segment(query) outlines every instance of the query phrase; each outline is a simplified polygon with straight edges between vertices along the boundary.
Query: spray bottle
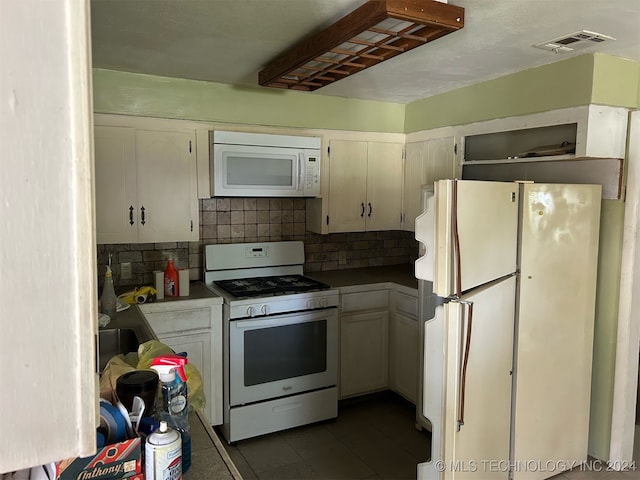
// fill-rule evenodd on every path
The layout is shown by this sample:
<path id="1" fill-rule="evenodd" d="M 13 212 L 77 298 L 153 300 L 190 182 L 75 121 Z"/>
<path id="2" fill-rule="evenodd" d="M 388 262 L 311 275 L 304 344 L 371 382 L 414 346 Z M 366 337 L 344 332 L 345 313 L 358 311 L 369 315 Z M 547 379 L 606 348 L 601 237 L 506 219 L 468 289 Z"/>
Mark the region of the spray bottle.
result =
<path id="1" fill-rule="evenodd" d="M 178 276 L 177 270 L 175 268 L 173 263 L 173 259 L 169 257 L 164 273 L 164 294 L 167 296 L 178 296 L 179 293 Z"/>
<path id="2" fill-rule="evenodd" d="M 181 450 L 181 434 L 168 427 L 167 422 L 161 420 L 159 428 L 152 433 L 146 438 L 145 447 L 145 479 L 150 480 L 178 479 L 182 479 Z"/>
<path id="3" fill-rule="evenodd" d="M 191 463 L 191 445 L 190 428 L 188 418 L 187 389 L 186 377 L 183 367 L 189 362 L 185 357 L 177 355 L 163 355 L 154 358 L 151 363 L 151 368 L 157 371 L 161 382 L 161 397 L 160 408 L 156 408 L 159 421 L 166 421 L 170 427 L 180 432 L 182 439 L 182 469 L 183 473 L 187 471 Z"/>
<path id="4" fill-rule="evenodd" d="M 117 313 L 117 298 L 115 294 L 113 281 L 111 267 L 111 254 L 109 254 L 109 261 L 107 265 L 102 293 L 100 298 L 101 312 L 109 316 L 112 321 L 115 320 Z"/>

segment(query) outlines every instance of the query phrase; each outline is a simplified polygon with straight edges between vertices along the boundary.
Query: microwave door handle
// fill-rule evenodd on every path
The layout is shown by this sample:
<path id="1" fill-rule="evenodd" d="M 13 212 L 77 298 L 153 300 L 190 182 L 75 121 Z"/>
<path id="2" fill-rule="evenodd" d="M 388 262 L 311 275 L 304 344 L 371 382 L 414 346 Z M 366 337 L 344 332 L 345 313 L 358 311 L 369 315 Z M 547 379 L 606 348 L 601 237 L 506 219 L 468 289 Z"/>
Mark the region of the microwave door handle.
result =
<path id="1" fill-rule="evenodd" d="M 298 179 L 297 190 L 298 190 L 302 191 L 304 186 L 303 181 L 303 170 L 302 168 L 305 155 L 302 151 L 298 155 Z"/>

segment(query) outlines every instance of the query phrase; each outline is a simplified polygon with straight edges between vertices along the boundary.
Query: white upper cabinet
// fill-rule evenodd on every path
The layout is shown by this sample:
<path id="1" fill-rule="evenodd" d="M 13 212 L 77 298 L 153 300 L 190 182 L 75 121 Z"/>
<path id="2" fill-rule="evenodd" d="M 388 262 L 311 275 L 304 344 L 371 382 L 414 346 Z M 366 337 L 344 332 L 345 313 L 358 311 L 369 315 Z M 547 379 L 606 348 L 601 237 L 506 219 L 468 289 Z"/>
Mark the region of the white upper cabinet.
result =
<path id="1" fill-rule="evenodd" d="M 456 178 L 458 166 L 456 155 L 456 139 L 450 136 L 415 142 L 407 143 L 404 176 L 402 230 L 415 231 L 415 219 L 421 212 L 421 191 L 422 185 L 432 185 L 436 180 Z"/>
<path id="2" fill-rule="evenodd" d="M 109 120 L 110 125 L 101 125 L 97 117 L 95 131 L 96 211 L 97 243 L 136 243 L 180 241 L 196 241 L 199 237 L 196 149 L 195 130 L 186 130 L 179 128 L 145 129 L 129 125 L 123 126 L 113 125 L 114 119 Z"/>
<path id="3" fill-rule="evenodd" d="M 622 199 L 623 171 L 622 165 L 625 155 L 628 109 L 596 105 L 589 105 L 518 117 L 499 119 L 467 125 L 457 128 L 458 132 L 465 136 L 462 175 L 463 179 L 505 181 L 526 180 L 542 183 L 602 184 L 602 199 Z"/>
<path id="4" fill-rule="evenodd" d="M 403 143 L 395 143 L 345 140 L 331 140 L 330 145 L 330 164 L 328 200 L 329 204 L 328 222 L 329 232 L 345 232 L 391 230 L 400 230 L 401 218 Z"/>
<path id="5" fill-rule="evenodd" d="M 588 105 L 516 117 L 510 117 L 465 125 L 457 128 L 461 134 L 465 135 L 465 162 L 498 161 L 507 161 L 554 160 L 584 158 L 624 158 L 625 154 L 628 109 L 598 105 Z"/>
<path id="6" fill-rule="evenodd" d="M 97 239 L 98 243 L 132 243 L 137 241 L 137 217 L 135 138 L 135 129 L 125 127 L 109 127 L 96 125 L 94 133 L 95 153 L 95 169 L 96 183 L 95 187 Z"/>
<path id="7" fill-rule="evenodd" d="M 401 218 L 402 188 L 403 144 L 395 143 L 368 142 L 367 196 L 366 231 L 395 230 L 400 229 Z"/>
<path id="8" fill-rule="evenodd" d="M 335 140 L 330 143 L 330 156 L 331 160 L 329 182 L 329 214 L 328 223 L 330 232 L 365 231 L 365 203 L 367 192 L 367 142 Z"/>
<path id="9" fill-rule="evenodd" d="M 196 160 L 193 154 L 195 142 L 195 133 L 160 131 L 136 131 L 136 147 L 138 198 L 140 213 L 138 232 L 139 242 L 145 242 L 199 240 Z"/>

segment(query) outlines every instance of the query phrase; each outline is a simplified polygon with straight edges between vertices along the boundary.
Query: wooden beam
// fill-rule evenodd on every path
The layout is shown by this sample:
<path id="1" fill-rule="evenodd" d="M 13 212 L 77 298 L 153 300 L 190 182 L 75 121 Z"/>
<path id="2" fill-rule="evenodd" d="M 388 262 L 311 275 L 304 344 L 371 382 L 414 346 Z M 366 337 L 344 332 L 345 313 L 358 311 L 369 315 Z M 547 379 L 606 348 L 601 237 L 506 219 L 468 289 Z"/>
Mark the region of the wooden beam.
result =
<path id="1" fill-rule="evenodd" d="M 462 28 L 464 24 L 464 8 L 432 0 L 370 0 L 326 29 L 304 40 L 277 58 L 258 73 L 259 85 L 283 88 L 295 88 L 294 84 L 283 83 L 282 77 L 314 61 L 338 64 L 349 67 L 340 74 L 347 75 L 381 62 L 398 54 Z M 362 54 L 345 51 L 344 55 L 351 55 L 343 61 L 330 59 L 324 56 L 329 51 L 338 51 L 338 46 L 349 41 L 356 44 L 368 45 L 378 47 L 361 49 Z M 417 24 L 400 32 L 388 32 L 375 26 L 387 18 L 391 18 Z M 358 34 L 368 30 L 388 34 L 399 39 L 385 44 L 357 39 Z M 313 74 L 314 79 L 322 82 L 304 82 L 303 90 L 314 90 L 338 79 L 322 79 Z M 416 31 L 414 27 L 425 26 Z"/>

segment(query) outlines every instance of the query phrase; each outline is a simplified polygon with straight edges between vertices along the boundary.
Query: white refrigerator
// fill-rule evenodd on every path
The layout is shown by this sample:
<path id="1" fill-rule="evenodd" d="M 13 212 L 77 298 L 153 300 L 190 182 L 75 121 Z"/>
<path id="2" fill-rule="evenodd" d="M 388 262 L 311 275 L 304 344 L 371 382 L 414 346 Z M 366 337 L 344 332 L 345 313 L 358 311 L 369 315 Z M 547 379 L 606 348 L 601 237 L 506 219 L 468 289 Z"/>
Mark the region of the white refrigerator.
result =
<path id="1" fill-rule="evenodd" d="M 601 186 L 444 180 L 436 182 L 432 208 L 416 219 L 416 237 L 424 246 L 425 255 L 416 262 L 416 278 L 433 282 L 434 294 L 447 299 L 424 324 L 423 392 L 420 408 L 432 427 L 432 460 L 418 466 L 418 480 L 445 479 L 545 479 L 578 465 L 587 460 L 587 453 Z"/>

